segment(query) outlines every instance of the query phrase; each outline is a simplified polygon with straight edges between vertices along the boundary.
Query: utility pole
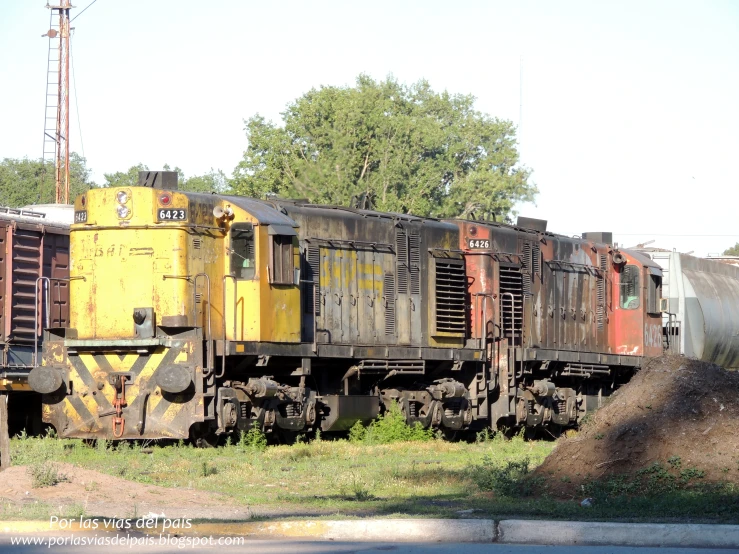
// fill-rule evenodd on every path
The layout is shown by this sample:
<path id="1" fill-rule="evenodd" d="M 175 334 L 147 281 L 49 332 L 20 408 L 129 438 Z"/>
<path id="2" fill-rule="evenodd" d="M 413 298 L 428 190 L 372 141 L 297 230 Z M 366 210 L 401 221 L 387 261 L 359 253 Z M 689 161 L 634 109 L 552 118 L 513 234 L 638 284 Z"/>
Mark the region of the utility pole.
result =
<path id="1" fill-rule="evenodd" d="M 68 204 L 70 191 L 69 166 L 69 112 L 70 20 L 69 14 L 72 7 L 69 0 L 59 0 L 59 5 L 46 5 L 50 10 L 50 28 L 44 36 L 49 36 L 49 50 L 48 57 L 43 159 L 44 167 L 53 160 L 55 171 L 55 202 Z"/>

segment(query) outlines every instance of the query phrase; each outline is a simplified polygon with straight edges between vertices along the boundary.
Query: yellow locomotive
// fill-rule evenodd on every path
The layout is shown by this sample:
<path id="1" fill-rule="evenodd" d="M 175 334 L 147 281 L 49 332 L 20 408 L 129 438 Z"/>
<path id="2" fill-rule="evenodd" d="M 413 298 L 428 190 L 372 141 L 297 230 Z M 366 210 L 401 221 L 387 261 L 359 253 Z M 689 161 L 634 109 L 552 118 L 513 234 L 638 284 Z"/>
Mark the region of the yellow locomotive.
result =
<path id="1" fill-rule="evenodd" d="M 141 186 L 93 189 L 75 200 L 75 221 L 70 234 L 70 326 L 46 330 L 42 366 L 33 369 L 28 384 L 43 395 L 43 418 L 63 437 L 127 439 L 207 437 L 256 426 L 288 433 L 309 429 L 346 430 L 357 420 L 370 420 L 390 401 L 400 402 L 409 420 L 452 430 L 487 420 L 488 390 L 480 341 L 469 340 L 465 262 L 459 247 L 459 228 L 454 224 L 402 215 L 279 200 L 260 200 L 218 195 L 177 192 L 176 174 L 161 172 L 141 175 Z"/>

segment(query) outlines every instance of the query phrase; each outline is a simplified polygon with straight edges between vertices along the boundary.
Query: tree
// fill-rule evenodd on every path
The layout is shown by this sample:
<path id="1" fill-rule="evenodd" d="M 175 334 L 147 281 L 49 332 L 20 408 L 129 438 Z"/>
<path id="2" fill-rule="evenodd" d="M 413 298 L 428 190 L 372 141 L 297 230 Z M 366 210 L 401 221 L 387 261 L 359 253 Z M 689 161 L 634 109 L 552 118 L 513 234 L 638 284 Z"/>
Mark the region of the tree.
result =
<path id="1" fill-rule="evenodd" d="M 736 243 L 734 246 L 727 249 L 723 252 L 724 257 L 725 256 L 739 256 L 739 243 Z"/>
<path id="2" fill-rule="evenodd" d="M 132 187 L 138 185 L 138 176 L 140 171 L 146 171 L 150 168 L 140 163 L 139 164 L 132 166 L 125 172 L 105 173 L 104 176 L 105 181 L 102 185 L 102 187 Z"/>
<path id="3" fill-rule="evenodd" d="M 365 75 L 359 75 L 355 87 L 325 87 L 313 89 L 289 105 L 282 115 L 284 125 L 280 128 L 257 114 L 244 122 L 249 145 L 235 171 L 231 184 L 234 193 L 260 197 L 266 194 L 307 198 L 315 202 L 347 205 L 352 197 L 366 195 L 372 196 L 378 209 L 394 212 L 449 217 L 487 212 L 507 217 L 515 202 L 532 200 L 538 189 L 530 180 L 530 170 L 519 165 L 513 124 L 476 111 L 473 96 L 434 92 L 428 82 L 422 80 L 411 86 L 402 85 L 392 78 L 378 82 Z"/>
<path id="4" fill-rule="evenodd" d="M 211 168 L 210 172 L 203 175 L 190 177 L 182 180 L 178 190 L 191 192 L 206 193 L 223 193 L 227 191 L 228 187 L 228 181 L 224 173 L 220 170 L 215 170 Z"/>
<path id="5" fill-rule="evenodd" d="M 53 165 L 40 160 L 4 158 L 0 164 L 0 205 L 4 206 L 17 207 L 34 204 L 55 203 L 55 169 Z M 97 185 L 90 179 L 91 171 L 86 165 L 86 159 L 75 153 L 70 153 L 70 200 Z"/>
<path id="6" fill-rule="evenodd" d="M 161 170 L 168 171 L 175 171 L 178 175 L 178 190 L 186 192 L 214 193 L 222 193 L 226 191 L 227 187 L 227 179 L 221 170 L 215 170 L 211 168 L 210 172 L 203 175 L 187 178 L 182 169 L 176 166 L 172 169 L 168 164 L 164 164 Z M 108 174 L 103 174 L 106 182 L 101 186 L 106 187 L 130 187 L 138 185 L 138 176 L 140 171 L 149 171 L 148 166 L 140 163 L 131 167 L 125 172 L 119 172 Z"/>

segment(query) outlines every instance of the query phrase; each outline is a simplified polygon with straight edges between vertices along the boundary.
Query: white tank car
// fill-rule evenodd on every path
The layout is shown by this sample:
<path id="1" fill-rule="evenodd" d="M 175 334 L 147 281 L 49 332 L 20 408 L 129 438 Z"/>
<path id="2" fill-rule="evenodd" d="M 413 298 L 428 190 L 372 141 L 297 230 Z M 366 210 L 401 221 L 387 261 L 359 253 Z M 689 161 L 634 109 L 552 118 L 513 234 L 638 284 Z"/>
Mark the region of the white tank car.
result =
<path id="1" fill-rule="evenodd" d="M 687 356 L 714 363 L 726 368 L 739 369 L 739 266 L 716 259 L 699 258 L 677 252 L 646 249 L 642 250 L 663 268 L 663 297 L 666 301 L 663 306 L 663 320 L 667 335 L 672 337 L 673 346 L 679 346 L 679 352 Z"/>
<path id="2" fill-rule="evenodd" d="M 44 214 L 44 221 L 51 223 L 60 223 L 66 225 L 72 225 L 74 218 L 74 206 L 70 204 L 40 204 L 25 206 L 19 210 L 32 212 L 35 214 Z"/>

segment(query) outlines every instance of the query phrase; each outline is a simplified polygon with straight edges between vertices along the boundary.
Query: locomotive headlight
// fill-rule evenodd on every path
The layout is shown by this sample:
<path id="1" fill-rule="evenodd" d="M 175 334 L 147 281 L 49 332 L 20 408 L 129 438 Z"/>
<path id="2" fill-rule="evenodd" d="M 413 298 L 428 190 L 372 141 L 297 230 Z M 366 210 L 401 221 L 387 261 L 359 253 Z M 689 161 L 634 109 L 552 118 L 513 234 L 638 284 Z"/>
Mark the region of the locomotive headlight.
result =
<path id="1" fill-rule="evenodd" d="M 126 191 L 122 190 L 118 191 L 116 196 L 117 200 L 120 204 L 126 204 L 128 200 L 128 195 Z"/>
<path id="2" fill-rule="evenodd" d="M 117 213 L 119 218 L 127 218 L 130 213 L 129 207 L 123 206 L 122 205 L 117 207 Z"/>

